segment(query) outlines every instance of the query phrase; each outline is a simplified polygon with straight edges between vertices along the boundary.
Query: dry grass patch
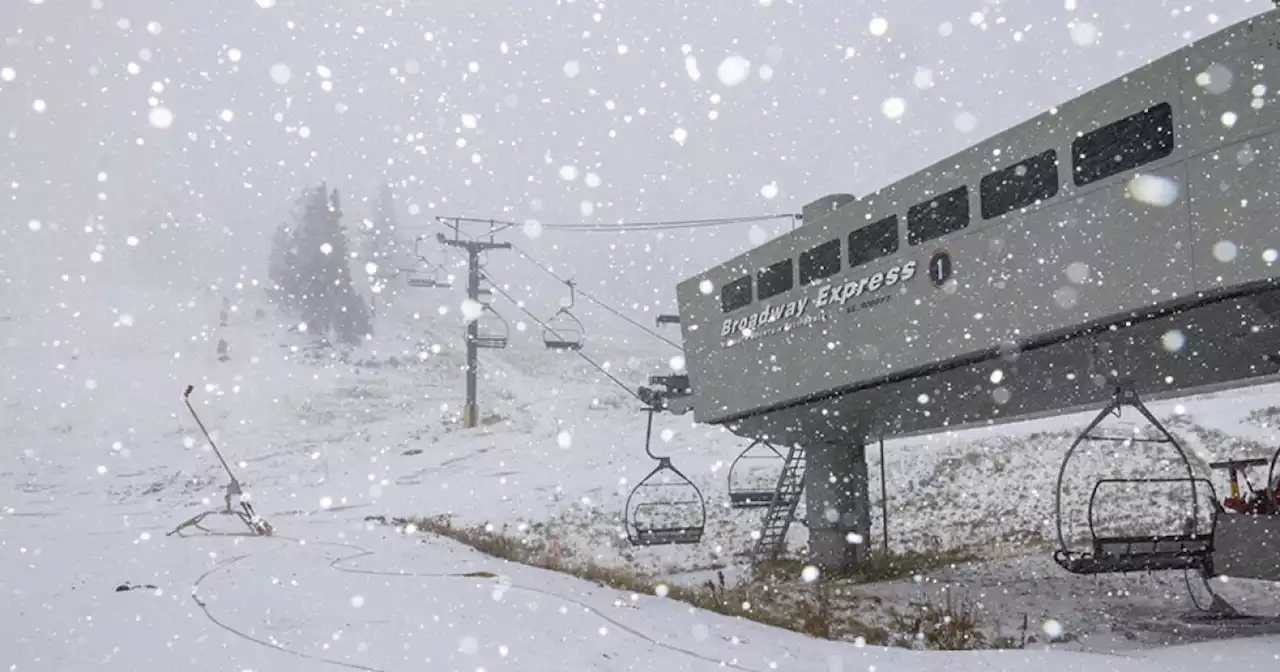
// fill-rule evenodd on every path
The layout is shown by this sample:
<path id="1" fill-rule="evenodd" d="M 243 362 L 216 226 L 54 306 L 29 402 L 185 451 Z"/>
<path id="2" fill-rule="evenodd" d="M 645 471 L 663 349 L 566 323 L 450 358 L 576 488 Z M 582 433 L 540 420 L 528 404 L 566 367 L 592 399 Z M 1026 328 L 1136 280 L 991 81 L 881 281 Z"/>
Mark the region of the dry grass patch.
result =
<path id="1" fill-rule="evenodd" d="M 991 638 L 981 630 L 982 623 L 973 602 L 948 595 L 941 604 L 913 603 L 905 611 L 881 604 L 879 599 L 857 596 L 849 583 L 876 582 L 902 578 L 979 559 L 969 548 L 935 552 L 908 552 L 876 556 L 856 571 L 827 575 L 809 584 L 800 578 L 806 562 L 788 557 L 759 567 L 747 582 L 729 586 L 722 573 L 698 586 L 672 585 L 622 567 L 613 567 L 578 559 L 537 535 L 546 528 L 536 524 L 518 537 L 506 526 L 499 528 L 487 524 L 457 525 L 447 516 L 398 518 L 371 515 L 366 520 L 411 531 L 423 531 L 452 539 L 496 558 L 563 573 L 612 588 L 640 594 L 658 595 L 727 616 L 749 620 L 826 639 L 861 642 L 876 645 L 943 650 L 962 650 L 1019 647 L 1018 643 L 1007 637 Z M 888 615 L 883 626 L 870 624 L 862 618 L 875 611 Z M 487 572 L 475 572 L 476 576 L 493 576 Z"/>

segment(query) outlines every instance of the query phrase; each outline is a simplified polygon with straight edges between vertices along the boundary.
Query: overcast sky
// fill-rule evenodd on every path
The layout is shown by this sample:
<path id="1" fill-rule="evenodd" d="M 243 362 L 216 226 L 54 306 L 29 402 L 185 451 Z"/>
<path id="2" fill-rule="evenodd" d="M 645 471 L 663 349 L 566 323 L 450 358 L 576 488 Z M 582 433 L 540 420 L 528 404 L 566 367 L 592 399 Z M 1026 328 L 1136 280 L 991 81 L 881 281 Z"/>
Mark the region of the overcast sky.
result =
<path id="1" fill-rule="evenodd" d="M 364 216 L 378 180 L 400 182 L 402 224 L 448 215 L 587 223 L 798 212 L 805 203 L 832 192 L 866 193 L 1209 33 L 1271 7 L 1267 0 L 699 0 L 456 2 L 417 0 L 6 0 L 0 31 L 0 271 L 8 285 L 44 288 L 64 273 L 106 278 L 158 252 L 128 245 L 128 237 L 154 230 L 165 210 L 197 229 L 185 243 L 181 283 L 264 271 L 269 233 L 287 216 L 299 187 L 322 178 L 345 192 L 350 222 Z M 511 233 L 512 239 L 605 297 L 673 306 L 675 282 L 737 254 L 779 229 L 740 227 L 658 234 Z M 516 256 L 493 254 L 493 276 L 518 284 L 533 306 L 555 307 L 557 287 Z"/>

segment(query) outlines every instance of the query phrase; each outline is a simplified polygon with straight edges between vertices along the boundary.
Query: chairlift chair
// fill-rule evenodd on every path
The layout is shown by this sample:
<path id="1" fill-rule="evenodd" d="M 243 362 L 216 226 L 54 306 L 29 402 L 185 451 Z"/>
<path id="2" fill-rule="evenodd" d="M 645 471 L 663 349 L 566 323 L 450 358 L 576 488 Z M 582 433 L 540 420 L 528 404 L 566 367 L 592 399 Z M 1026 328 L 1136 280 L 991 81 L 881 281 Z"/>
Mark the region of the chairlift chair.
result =
<path id="1" fill-rule="evenodd" d="M 570 291 L 569 298 L 569 304 L 560 308 L 548 321 L 544 330 L 543 337 L 545 347 L 550 350 L 578 350 L 583 346 L 585 329 L 582 323 L 570 312 L 576 301 L 576 294 L 573 281 L 566 281 Z"/>
<path id="2" fill-rule="evenodd" d="M 1112 400 L 1078 436 L 1066 453 L 1060 468 L 1055 496 L 1055 516 L 1059 548 L 1054 554 L 1054 560 L 1066 571 L 1076 574 L 1124 573 L 1137 571 L 1196 570 L 1206 573 L 1210 566 L 1213 547 L 1213 533 L 1198 531 L 1200 505 L 1197 484 L 1208 484 L 1211 494 L 1213 490 L 1212 482 L 1195 476 L 1193 468 L 1182 445 L 1149 411 L 1128 385 L 1117 385 Z M 1063 530 L 1062 496 L 1066 468 L 1077 448 L 1086 440 L 1128 443 L 1165 443 L 1174 448 L 1186 470 L 1186 477 L 1168 478 L 1151 478 L 1101 479 L 1097 481 L 1089 499 L 1087 516 L 1091 546 L 1090 551 L 1073 551 L 1068 548 Z M 1186 483 L 1190 490 L 1191 516 L 1183 530 L 1145 535 L 1100 535 L 1097 530 L 1094 512 L 1098 494 L 1104 485 L 1121 483 L 1135 484 Z M 1104 418 L 1113 413 L 1118 417 L 1122 406 L 1132 406 L 1162 437 L 1155 438 L 1097 435 L 1092 434 Z M 1212 503 L 1217 504 L 1215 493 Z"/>
<path id="3" fill-rule="evenodd" d="M 481 314 L 475 319 L 475 334 L 472 341 L 477 348 L 502 349 L 508 347 L 509 335 L 509 328 L 505 320 L 489 304 L 484 304 Z"/>
<path id="4" fill-rule="evenodd" d="M 739 471 L 739 467 L 745 467 L 744 460 L 748 465 L 752 462 L 768 461 L 777 463 L 780 468 L 786 459 L 774 446 L 762 440 L 755 440 L 731 463 L 728 474 L 728 488 L 731 507 L 739 509 L 760 508 L 767 508 L 774 500 L 776 487 L 762 487 L 746 484 Z M 769 481 L 776 484 L 777 476 Z"/>
<path id="5" fill-rule="evenodd" d="M 1090 498 L 1087 517 L 1091 543 L 1091 552 L 1079 553 L 1066 558 L 1067 565 L 1058 555 L 1054 557 L 1065 569 L 1076 574 L 1122 573 L 1145 571 L 1188 570 L 1207 570 L 1209 557 L 1213 549 L 1213 532 L 1197 532 L 1193 526 L 1178 532 L 1138 535 L 1100 535 L 1097 530 L 1095 506 L 1099 491 L 1107 484 L 1128 484 L 1187 483 L 1192 489 L 1205 484 L 1214 493 L 1212 482 L 1203 478 L 1118 478 L 1097 480 Z"/>
<path id="6" fill-rule="evenodd" d="M 1280 483 L 1277 479 L 1276 467 L 1280 460 L 1280 448 L 1269 459 L 1261 458 L 1213 463 L 1212 468 L 1230 470 L 1230 492 L 1214 522 L 1212 568 L 1215 574 L 1240 578 L 1280 582 Z M 1253 488 L 1244 471 L 1251 467 L 1269 466 L 1262 489 Z M 1248 494 L 1241 497 L 1237 475 L 1244 475 Z"/>
<path id="7" fill-rule="evenodd" d="M 443 274 L 441 269 L 437 268 L 427 270 L 417 269 L 406 269 L 408 273 L 407 283 L 410 287 L 421 288 L 450 288 L 452 284 Z"/>
<path id="8" fill-rule="evenodd" d="M 443 248 L 441 248 L 441 263 L 434 263 L 428 260 L 426 256 L 420 249 L 422 242 L 427 239 L 423 236 L 419 236 L 415 239 L 414 254 L 427 269 L 405 269 L 408 273 L 407 283 L 410 287 L 423 288 L 451 288 L 453 280 L 444 267 Z"/>
<path id="9" fill-rule="evenodd" d="M 1275 458 L 1250 458 L 1248 459 L 1229 460 L 1210 463 L 1210 468 L 1217 470 L 1226 469 L 1229 474 L 1229 496 L 1222 501 L 1223 508 L 1239 513 L 1263 514 L 1267 515 L 1280 513 L 1280 493 L 1275 482 Z M 1261 489 L 1254 488 L 1248 477 L 1247 469 L 1254 467 L 1264 467 L 1271 465 Z M 1245 483 L 1245 494 L 1241 494 L 1240 483 L 1242 477 Z M 1280 449 L 1275 455 L 1280 458 Z"/>
<path id="10" fill-rule="evenodd" d="M 649 377 L 649 384 L 654 387 L 640 386 L 637 391 L 637 395 L 644 404 L 677 415 L 684 415 L 692 410 L 692 391 L 687 374 L 670 374 L 668 375 L 653 375 Z"/>
<path id="11" fill-rule="evenodd" d="M 674 467 L 669 457 L 656 457 L 651 450 L 653 417 L 658 408 L 649 405 L 646 409 L 648 416 L 644 450 L 648 456 L 658 462 L 657 466 L 635 486 L 628 497 L 624 511 L 624 524 L 628 541 L 634 546 L 689 545 L 701 543 L 706 522 L 706 505 L 700 491 L 694 483 Z M 633 500 L 644 488 L 646 492 L 667 490 L 676 493 L 657 500 L 632 504 Z M 672 480 L 664 482 L 659 477 L 668 475 Z"/>

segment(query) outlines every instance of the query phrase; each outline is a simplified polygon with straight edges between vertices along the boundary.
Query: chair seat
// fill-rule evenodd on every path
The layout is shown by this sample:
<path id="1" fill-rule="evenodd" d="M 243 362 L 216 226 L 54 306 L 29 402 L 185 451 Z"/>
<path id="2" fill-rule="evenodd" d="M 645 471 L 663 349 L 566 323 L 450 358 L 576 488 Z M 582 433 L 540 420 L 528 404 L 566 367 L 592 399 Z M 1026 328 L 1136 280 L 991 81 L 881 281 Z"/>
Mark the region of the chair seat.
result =
<path id="1" fill-rule="evenodd" d="M 757 490 L 743 490 L 730 492 L 730 502 L 732 507 L 737 508 L 754 508 L 767 507 L 773 502 L 775 494 L 773 490 L 755 489 Z"/>
<path id="2" fill-rule="evenodd" d="M 645 528 L 636 530 L 636 543 L 643 546 L 664 545 L 695 544 L 699 543 L 703 533 L 703 529 L 699 527 L 666 527 L 664 528 Z"/>

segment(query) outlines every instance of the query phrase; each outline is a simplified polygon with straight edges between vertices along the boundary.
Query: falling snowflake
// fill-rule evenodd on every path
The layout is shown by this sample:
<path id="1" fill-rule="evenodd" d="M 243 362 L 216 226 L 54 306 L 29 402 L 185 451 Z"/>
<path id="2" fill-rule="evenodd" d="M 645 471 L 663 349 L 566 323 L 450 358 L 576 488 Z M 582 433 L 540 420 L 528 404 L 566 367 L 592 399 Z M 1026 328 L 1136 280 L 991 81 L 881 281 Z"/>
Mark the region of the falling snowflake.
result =
<path id="1" fill-rule="evenodd" d="M 692 80 L 697 81 L 700 79 L 700 73 L 698 68 L 696 59 L 692 56 L 686 56 L 685 63 L 686 73 Z"/>
<path id="2" fill-rule="evenodd" d="M 292 76 L 291 68 L 287 64 L 280 63 L 272 66 L 269 71 L 270 76 L 278 85 L 285 85 L 291 80 Z"/>
<path id="3" fill-rule="evenodd" d="M 1196 75 L 1195 80 L 1197 85 L 1216 95 L 1224 94 L 1230 89 L 1234 81 L 1234 75 L 1231 69 L 1224 65 L 1215 63 Z"/>
<path id="4" fill-rule="evenodd" d="M 1175 329 L 1164 333 L 1161 338 L 1161 344 L 1164 349 L 1169 352 L 1178 352 L 1185 346 L 1186 338 L 1182 331 Z"/>
<path id="5" fill-rule="evenodd" d="M 1070 37 L 1075 44 L 1079 46 L 1089 46 L 1093 44 L 1097 41 L 1099 34 L 1098 29 L 1092 23 L 1079 21 L 1074 21 L 1069 26 Z"/>
<path id="6" fill-rule="evenodd" d="M 973 114 L 966 111 L 962 111 L 957 114 L 954 120 L 954 127 L 959 131 L 963 133 L 971 133 L 976 129 L 977 123 L 977 117 Z"/>
<path id="7" fill-rule="evenodd" d="M 1234 261 L 1238 253 L 1238 247 L 1232 241 L 1226 240 L 1221 240 L 1214 244 L 1212 248 L 1212 254 L 1218 261 L 1226 263 Z"/>
<path id="8" fill-rule="evenodd" d="M 1089 265 L 1084 262 L 1077 261 L 1069 264 L 1066 268 L 1065 273 L 1069 280 L 1076 284 L 1083 284 L 1089 277 L 1091 270 Z"/>
<path id="9" fill-rule="evenodd" d="M 154 127 L 160 129 L 167 129 L 171 127 L 174 121 L 174 115 L 168 108 L 162 107 L 157 107 L 150 110 L 148 118 L 150 124 Z"/>
<path id="10" fill-rule="evenodd" d="M 717 75 L 722 84 L 729 86 L 736 86 L 746 79 L 750 72 L 750 63 L 747 59 L 740 55 L 735 54 L 727 57 L 722 61 L 717 69 Z"/>
<path id="11" fill-rule="evenodd" d="M 464 321 L 469 322 L 476 320 L 483 314 L 484 306 L 480 303 L 471 299 L 465 299 L 460 306 Z"/>
<path id="12" fill-rule="evenodd" d="M 881 111 L 887 118 L 896 120 L 902 117 L 905 112 L 905 102 L 902 98 L 896 97 L 890 97 L 882 102 L 881 107 Z"/>
<path id="13" fill-rule="evenodd" d="M 1142 174 L 1134 177 L 1128 184 L 1128 192 L 1134 199 L 1147 204 L 1164 207 L 1172 204 L 1177 200 L 1179 193 L 1179 186 L 1177 182 L 1166 177 Z"/>
<path id="14" fill-rule="evenodd" d="M 930 68 L 917 68 L 913 76 L 913 84 L 920 89 L 926 89 L 930 88 L 934 85 L 933 72 Z"/>

